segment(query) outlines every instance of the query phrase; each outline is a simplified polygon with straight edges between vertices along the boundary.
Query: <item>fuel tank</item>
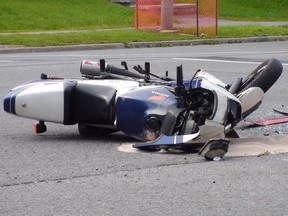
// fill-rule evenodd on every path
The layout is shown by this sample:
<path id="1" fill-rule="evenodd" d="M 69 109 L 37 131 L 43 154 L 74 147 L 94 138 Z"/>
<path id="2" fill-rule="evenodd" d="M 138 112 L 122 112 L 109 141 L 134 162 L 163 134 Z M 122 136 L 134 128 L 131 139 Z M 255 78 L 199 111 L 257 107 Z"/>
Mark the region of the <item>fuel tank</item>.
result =
<path id="1" fill-rule="evenodd" d="M 147 141 L 148 140 L 153 140 L 159 136 L 159 131 L 162 123 L 165 116 L 169 110 L 177 108 L 178 102 L 175 95 L 167 87 L 161 86 L 152 87 L 148 86 L 144 86 L 135 89 L 132 91 L 121 94 L 117 96 L 116 105 L 116 110 L 115 117 L 116 115 L 115 125 L 118 129 L 131 136 L 139 140 Z M 172 124 L 171 127 L 175 127 Z"/>

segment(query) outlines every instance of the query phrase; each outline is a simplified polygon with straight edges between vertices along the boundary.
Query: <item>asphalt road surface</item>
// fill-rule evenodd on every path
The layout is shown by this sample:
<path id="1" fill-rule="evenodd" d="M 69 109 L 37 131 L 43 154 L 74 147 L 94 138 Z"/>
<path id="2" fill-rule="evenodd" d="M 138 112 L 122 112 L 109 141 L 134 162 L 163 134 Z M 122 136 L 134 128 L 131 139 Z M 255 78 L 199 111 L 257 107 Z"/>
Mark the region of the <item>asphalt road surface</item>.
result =
<path id="1" fill-rule="evenodd" d="M 226 157 L 220 161 L 208 162 L 196 154 L 142 153 L 131 153 L 119 151 L 118 147 L 125 143 L 132 143 L 136 141 L 120 133 L 105 137 L 83 137 L 79 135 L 76 126 L 66 126 L 47 123 L 48 132 L 42 135 L 33 135 L 33 120 L 23 119 L 5 113 L 1 104 L 0 117 L 1 123 L 0 138 L 0 215 L 267 215 L 288 216 L 288 153 L 272 154 L 260 157 L 255 156 L 245 157 Z M 200 68 L 207 70 L 227 83 L 231 83 L 235 78 L 245 76 L 264 60 L 270 58 L 277 58 L 284 64 L 284 71 L 280 79 L 265 96 L 263 104 L 251 117 L 256 118 L 269 117 L 277 115 L 272 108 L 276 106 L 288 105 L 287 92 L 288 42 L 270 42 L 266 43 L 255 43 L 197 46 L 156 48 L 104 50 L 74 52 L 6 54 L 0 55 L 0 99 L 13 87 L 30 80 L 39 78 L 41 73 L 68 78 L 80 78 L 79 65 L 83 59 L 97 60 L 104 57 L 109 64 L 119 65 L 122 60 L 127 61 L 130 68 L 137 64 L 144 65 L 145 61 L 151 61 L 151 71 L 162 76 L 167 69 L 171 76 L 175 76 L 176 66 L 183 64 L 185 78 L 191 78 L 195 71 Z M 242 137 L 276 135 L 288 135 L 288 124 L 280 124 L 266 127 L 247 128 L 243 126 L 236 130 Z"/>

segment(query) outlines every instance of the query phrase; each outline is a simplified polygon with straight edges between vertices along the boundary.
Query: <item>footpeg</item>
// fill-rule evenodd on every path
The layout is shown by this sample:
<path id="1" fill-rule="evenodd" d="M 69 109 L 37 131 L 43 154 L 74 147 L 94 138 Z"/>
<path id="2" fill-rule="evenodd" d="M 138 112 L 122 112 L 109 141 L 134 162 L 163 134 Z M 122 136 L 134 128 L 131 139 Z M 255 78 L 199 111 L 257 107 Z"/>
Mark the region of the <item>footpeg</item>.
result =
<path id="1" fill-rule="evenodd" d="M 44 121 L 41 121 L 34 123 L 34 133 L 38 134 L 43 133 L 47 131 L 47 128 Z"/>

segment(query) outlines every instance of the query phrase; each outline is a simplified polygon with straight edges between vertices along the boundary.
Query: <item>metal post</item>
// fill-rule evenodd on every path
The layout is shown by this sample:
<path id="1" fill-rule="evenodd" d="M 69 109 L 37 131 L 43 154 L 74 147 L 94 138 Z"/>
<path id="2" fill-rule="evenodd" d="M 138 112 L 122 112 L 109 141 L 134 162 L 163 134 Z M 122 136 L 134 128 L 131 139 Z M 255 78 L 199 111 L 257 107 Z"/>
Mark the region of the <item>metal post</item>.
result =
<path id="1" fill-rule="evenodd" d="M 196 33 L 198 37 L 199 35 L 199 4 L 198 0 L 196 0 L 196 29 L 197 33 Z"/>
<path id="2" fill-rule="evenodd" d="M 161 30 L 172 30 L 173 28 L 173 4 L 174 0 L 162 0 L 161 3 Z"/>
<path id="3" fill-rule="evenodd" d="M 216 1 L 216 35 L 218 35 L 218 0 L 214 0 Z"/>

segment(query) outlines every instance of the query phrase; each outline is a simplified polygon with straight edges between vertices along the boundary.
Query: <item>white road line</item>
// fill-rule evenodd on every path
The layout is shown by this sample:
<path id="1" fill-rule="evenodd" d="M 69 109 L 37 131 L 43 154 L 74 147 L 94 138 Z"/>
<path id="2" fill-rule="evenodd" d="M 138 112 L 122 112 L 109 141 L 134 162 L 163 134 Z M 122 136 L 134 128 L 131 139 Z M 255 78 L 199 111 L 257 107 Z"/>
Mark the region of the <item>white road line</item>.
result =
<path id="1" fill-rule="evenodd" d="M 6 60 L 0 60 L 0 63 L 10 63 L 14 61 Z"/>
<path id="2" fill-rule="evenodd" d="M 243 61 L 239 61 L 227 60 L 213 59 L 209 59 L 193 58 L 174 58 L 172 59 L 180 60 L 197 61 L 215 62 L 224 63 L 230 63 L 247 64 L 256 64 L 258 65 L 262 63 L 263 62 L 257 62 Z M 288 64 L 284 63 L 281 64 L 287 66 Z"/>

